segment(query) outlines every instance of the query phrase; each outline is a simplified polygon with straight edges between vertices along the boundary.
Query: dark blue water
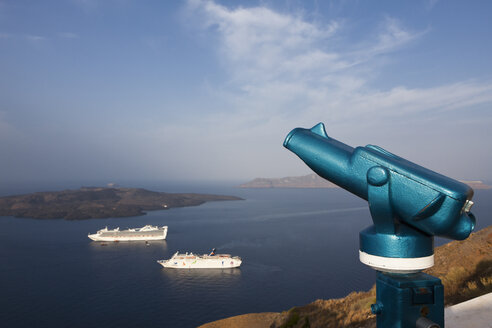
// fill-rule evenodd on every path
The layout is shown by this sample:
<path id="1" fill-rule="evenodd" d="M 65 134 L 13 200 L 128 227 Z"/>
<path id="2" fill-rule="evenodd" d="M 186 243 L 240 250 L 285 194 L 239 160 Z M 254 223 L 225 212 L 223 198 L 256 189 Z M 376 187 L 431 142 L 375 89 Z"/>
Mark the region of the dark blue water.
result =
<path id="1" fill-rule="evenodd" d="M 375 281 L 375 272 L 358 261 L 358 232 L 372 223 L 366 203 L 341 189 L 282 189 L 248 190 L 225 187 L 191 186 L 167 188 L 155 185 L 152 190 L 220 193 L 241 196 L 245 201 L 215 202 L 200 206 L 153 212 L 141 217 L 102 219 L 79 221 L 18 219 L 10 217 L 0 217 L 0 322 L 3 327 L 193 327 L 211 321 L 239 314 L 255 312 L 281 311 L 319 299 L 342 297 L 354 290 L 368 290 Z M 240 269 L 214 270 L 175 270 L 162 268 L 155 261 L 168 258 L 177 251 L 208 252 L 213 248 L 244 258 Z M 141 242 L 113 243 L 104 246 L 87 238 L 87 233 L 94 232 L 103 227 L 138 227 L 146 224 L 170 226 L 167 241 L 153 242 L 148 246 Z M 478 219 L 478 229 L 492 224 L 492 191 L 477 191 L 473 211 Z"/>

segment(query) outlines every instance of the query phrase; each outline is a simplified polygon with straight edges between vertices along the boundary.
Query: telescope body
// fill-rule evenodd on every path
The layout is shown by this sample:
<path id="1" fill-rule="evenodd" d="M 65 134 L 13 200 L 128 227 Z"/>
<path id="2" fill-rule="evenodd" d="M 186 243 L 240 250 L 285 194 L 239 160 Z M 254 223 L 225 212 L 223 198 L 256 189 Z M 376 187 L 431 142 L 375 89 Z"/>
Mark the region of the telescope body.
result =
<path id="1" fill-rule="evenodd" d="M 332 138 L 327 135 L 323 123 L 319 124 L 310 129 L 296 128 L 289 133 L 284 142 L 284 146 L 296 154 L 317 174 L 363 199 L 368 200 L 377 233 L 395 234 L 401 223 L 429 236 L 438 236 L 459 240 L 466 239 L 474 228 L 475 220 L 469 209 L 472 204 L 473 190 L 465 184 L 422 167 L 374 145 L 353 148 Z"/>

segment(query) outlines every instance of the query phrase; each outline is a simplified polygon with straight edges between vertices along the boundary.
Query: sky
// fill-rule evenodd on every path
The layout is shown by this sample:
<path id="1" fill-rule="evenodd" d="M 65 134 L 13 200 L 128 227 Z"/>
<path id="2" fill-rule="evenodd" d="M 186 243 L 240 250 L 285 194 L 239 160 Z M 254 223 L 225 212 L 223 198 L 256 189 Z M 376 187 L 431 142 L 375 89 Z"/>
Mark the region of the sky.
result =
<path id="1" fill-rule="evenodd" d="M 295 127 L 309 128 L 320 122 L 325 124 L 328 135 L 353 147 L 374 144 L 418 164 L 456 179 L 492 181 L 492 19 L 492 1 L 365 1 L 349 0 L 327 1 L 224 1 L 190 0 L 186 1 L 130 0 L 0 0 L 0 182 L 59 181 L 77 180 L 117 182 L 126 180 L 245 181 L 258 177 L 279 177 L 304 175 L 312 172 L 301 160 L 282 146 L 285 136 Z"/>

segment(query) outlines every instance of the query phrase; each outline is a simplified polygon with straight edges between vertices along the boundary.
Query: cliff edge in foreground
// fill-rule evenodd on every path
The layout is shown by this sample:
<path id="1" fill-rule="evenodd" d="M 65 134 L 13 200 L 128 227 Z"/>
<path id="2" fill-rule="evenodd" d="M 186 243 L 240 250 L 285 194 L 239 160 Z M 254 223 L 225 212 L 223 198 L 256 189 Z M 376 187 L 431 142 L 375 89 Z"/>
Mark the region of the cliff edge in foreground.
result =
<path id="1" fill-rule="evenodd" d="M 376 328 L 376 319 L 370 310 L 370 305 L 376 301 L 375 286 L 370 290 L 366 292 L 354 292 L 341 299 L 319 300 L 304 306 L 299 306 L 280 313 L 265 313 L 247 314 L 217 321 L 200 326 L 200 328 L 228 328 L 232 327 L 239 328 L 315 328 L 319 327 L 332 328 Z M 492 230 L 492 225 L 471 235 L 465 241 L 453 241 L 435 249 L 435 266 L 424 272 L 440 278 L 445 288 L 445 305 L 447 306 L 463 302 L 472 298 L 492 292 Z"/>

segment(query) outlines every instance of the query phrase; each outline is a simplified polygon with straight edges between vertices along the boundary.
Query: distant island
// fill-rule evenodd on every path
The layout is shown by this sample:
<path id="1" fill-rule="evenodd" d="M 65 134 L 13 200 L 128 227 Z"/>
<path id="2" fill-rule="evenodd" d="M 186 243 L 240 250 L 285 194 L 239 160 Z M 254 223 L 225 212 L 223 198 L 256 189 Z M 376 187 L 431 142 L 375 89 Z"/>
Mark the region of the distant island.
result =
<path id="1" fill-rule="evenodd" d="M 275 178 L 257 178 L 249 182 L 240 185 L 239 188 L 339 188 L 338 186 L 328 181 L 313 173 L 308 175 L 302 176 L 293 177 Z"/>
<path id="2" fill-rule="evenodd" d="M 201 205 L 206 202 L 213 201 L 242 200 L 241 198 L 233 196 L 216 195 L 189 193 L 176 193 L 156 192 L 138 188 L 114 188 L 92 187 L 83 187 L 77 190 L 69 190 L 49 192 L 40 192 L 14 196 L 0 197 L 0 216 L 13 216 L 23 218 L 76 220 L 96 218 L 125 217 L 144 215 L 146 211 L 170 209 L 171 208 Z"/>
<path id="3" fill-rule="evenodd" d="M 328 181 L 313 173 L 308 175 L 302 176 L 293 177 L 275 178 L 257 178 L 249 182 L 239 185 L 240 188 L 339 188 L 338 186 Z M 465 181 L 459 180 L 468 185 L 474 189 L 491 189 L 492 187 L 486 184 L 481 181 Z"/>

